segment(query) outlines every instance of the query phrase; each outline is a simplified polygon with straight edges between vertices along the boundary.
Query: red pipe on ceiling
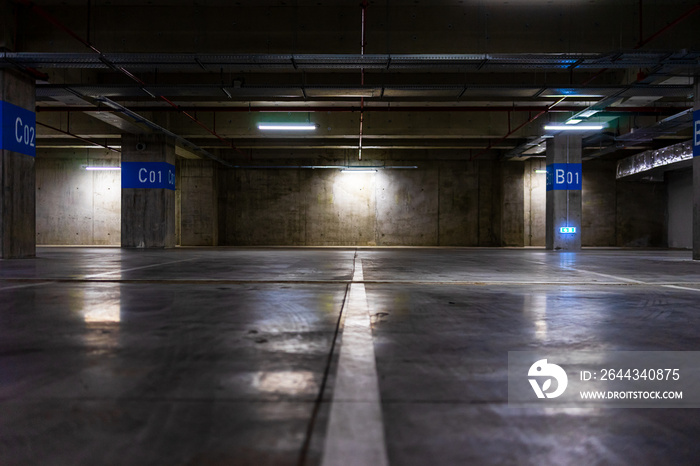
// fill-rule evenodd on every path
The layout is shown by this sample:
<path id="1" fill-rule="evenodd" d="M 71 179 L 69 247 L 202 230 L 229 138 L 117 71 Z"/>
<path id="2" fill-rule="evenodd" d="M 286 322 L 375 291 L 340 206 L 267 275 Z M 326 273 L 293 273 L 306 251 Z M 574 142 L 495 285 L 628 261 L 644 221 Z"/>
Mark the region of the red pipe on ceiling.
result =
<path id="1" fill-rule="evenodd" d="M 36 124 L 47 128 L 52 130 L 72 137 L 83 141 L 90 144 L 115 152 L 120 153 L 121 151 L 112 147 L 107 146 L 107 145 L 96 142 L 75 134 L 68 131 L 65 131 L 55 127 L 37 121 Z"/>
<path id="2" fill-rule="evenodd" d="M 366 11 L 368 4 L 367 0 L 363 0 L 361 5 L 361 56 L 364 58 L 366 42 Z M 362 143 L 363 133 L 364 111 L 364 97 L 361 97 L 360 104 L 359 140 L 358 141 L 358 159 L 361 160 L 362 156 Z M 364 86 L 365 82 L 365 72 L 364 68 L 361 68 L 361 85 Z"/>
<path id="3" fill-rule="evenodd" d="M 89 42 L 83 39 L 78 35 L 45 10 L 40 7 L 29 0 L 14 0 L 17 2 L 28 7 L 34 12 L 62 30 L 100 56 L 100 60 L 103 61 L 115 70 L 120 72 L 137 83 L 142 86 L 147 86 L 145 82 L 121 66 L 111 64 L 104 56 L 102 52 Z M 198 125 L 233 149 L 244 155 L 231 141 L 224 138 L 204 124 L 194 116 L 186 111 L 182 111 L 179 106 L 163 95 L 156 96 L 180 112 Z M 146 93 L 151 94 L 147 90 L 143 89 Z"/>
<path id="4" fill-rule="evenodd" d="M 661 29 L 644 40 L 641 40 L 634 48 L 635 50 L 640 48 L 657 38 L 664 33 L 668 31 L 698 11 L 700 11 L 700 3 L 699 3 L 692 7 L 676 19 Z M 496 142 L 500 142 L 506 139 L 520 129 L 530 123 L 536 120 L 543 115 L 549 112 L 551 108 L 550 106 L 547 110 L 542 111 L 514 130 L 510 132 Z M 583 83 L 583 85 L 587 85 L 606 71 L 607 71 L 607 68 L 601 70 Z M 491 143 L 487 148 L 470 158 L 470 161 L 486 153 L 492 146 Z M 565 97 L 559 101 L 552 105 L 552 107 L 567 98 Z"/>

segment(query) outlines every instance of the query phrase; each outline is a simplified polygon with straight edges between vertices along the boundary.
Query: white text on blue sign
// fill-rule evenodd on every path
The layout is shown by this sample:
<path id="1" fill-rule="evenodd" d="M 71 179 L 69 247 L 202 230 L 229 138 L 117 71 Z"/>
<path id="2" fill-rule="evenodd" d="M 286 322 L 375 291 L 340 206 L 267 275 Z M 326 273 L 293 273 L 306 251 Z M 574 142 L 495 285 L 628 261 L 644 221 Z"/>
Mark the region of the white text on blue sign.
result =
<path id="1" fill-rule="evenodd" d="M 153 189 L 166 189 L 175 190 L 176 185 L 175 180 L 175 166 L 165 162 L 122 162 L 121 166 L 122 184 L 122 189 L 136 189 L 140 188 Z"/>
<path id="2" fill-rule="evenodd" d="M 2 129 L 0 132 L 0 149 L 6 150 L 35 157 L 36 153 L 36 116 L 34 112 L 0 100 L 0 121 L 2 125 Z"/>
<path id="3" fill-rule="evenodd" d="M 546 190 L 582 190 L 582 163 L 555 163 L 553 164 L 547 165 L 547 173 Z"/>

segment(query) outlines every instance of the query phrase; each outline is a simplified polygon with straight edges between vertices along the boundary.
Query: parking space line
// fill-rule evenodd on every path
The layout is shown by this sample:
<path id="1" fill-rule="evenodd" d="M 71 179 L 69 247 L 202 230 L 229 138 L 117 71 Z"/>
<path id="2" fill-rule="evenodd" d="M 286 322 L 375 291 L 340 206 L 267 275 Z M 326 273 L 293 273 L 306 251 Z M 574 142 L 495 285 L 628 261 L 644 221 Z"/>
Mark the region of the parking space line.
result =
<path id="1" fill-rule="evenodd" d="M 383 466 L 388 465 L 378 380 L 368 304 L 366 294 L 361 260 L 356 258 L 353 282 L 350 286 L 341 343 L 338 366 L 322 460 L 322 466 L 335 466 L 366 465 Z"/>

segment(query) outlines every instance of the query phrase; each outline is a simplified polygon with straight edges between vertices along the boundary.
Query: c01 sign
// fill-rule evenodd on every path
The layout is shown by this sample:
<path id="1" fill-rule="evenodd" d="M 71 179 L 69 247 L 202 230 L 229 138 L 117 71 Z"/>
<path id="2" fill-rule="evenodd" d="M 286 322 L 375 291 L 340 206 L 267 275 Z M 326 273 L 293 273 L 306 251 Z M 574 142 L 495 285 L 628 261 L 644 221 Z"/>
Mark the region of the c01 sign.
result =
<path id="1" fill-rule="evenodd" d="M 122 189 L 137 189 L 141 188 L 152 189 L 166 189 L 175 190 L 176 185 L 175 180 L 175 166 L 165 162 L 122 162 L 121 166 L 122 182 Z"/>

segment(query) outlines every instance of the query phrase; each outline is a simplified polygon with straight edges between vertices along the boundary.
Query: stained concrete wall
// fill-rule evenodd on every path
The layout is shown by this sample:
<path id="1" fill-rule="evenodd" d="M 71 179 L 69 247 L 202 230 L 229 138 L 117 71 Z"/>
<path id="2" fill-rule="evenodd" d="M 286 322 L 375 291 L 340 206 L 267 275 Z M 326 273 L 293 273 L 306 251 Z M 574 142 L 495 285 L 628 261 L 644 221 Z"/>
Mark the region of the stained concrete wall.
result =
<path id="1" fill-rule="evenodd" d="M 178 160 L 178 179 L 180 244 L 198 246 L 225 245 L 349 245 L 544 246 L 546 176 L 534 172 L 544 168 L 544 160 L 538 159 L 522 162 L 459 161 L 420 162 L 421 169 L 380 171 L 375 174 L 343 174 L 336 170 L 282 169 L 225 169 L 206 160 Z M 120 172 L 85 172 L 83 165 L 118 165 L 120 156 L 109 152 L 90 150 L 46 151 L 37 156 L 37 244 L 55 244 L 118 245 L 120 236 Z M 583 246 L 664 246 L 666 209 L 678 205 L 678 195 L 669 195 L 668 208 L 664 192 L 659 196 L 657 184 L 615 181 L 615 163 L 590 161 L 584 163 L 582 233 Z"/>
<path id="2" fill-rule="evenodd" d="M 623 179 L 615 181 L 615 161 L 590 161 L 583 164 L 583 183 L 582 240 L 583 246 L 652 247 L 665 247 L 667 243 L 666 238 L 666 194 L 664 184 Z"/>
<path id="3" fill-rule="evenodd" d="M 524 222 L 524 245 L 544 247 L 545 243 L 546 213 L 546 174 L 536 172 L 546 170 L 546 164 L 544 159 L 530 159 L 524 163 L 524 175 L 523 180 L 524 196 L 523 200 Z"/>
<path id="4" fill-rule="evenodd" d="M 582 215 L 581 224 L 582 246 L 610 247 L 618 245 L 617 231 L 618 223 L 616 180 L 615 175 L 616 166 L 615 162 L 597 161 L 588 161 L 583 163 L 582 200 Z"/>
<path id="5" fill-rule="evenodd" d="M 664 183 L 654 182 L 641 182 L 619 181 L 617 185 L 616 195 L 617 199 L 617 246 L 628 247 L 663 247 L 667 246 L 666 233 L 666 191 Z"/>
<path id="6" fill-rule="evenodd" d="M 334 169 L 234 169 L 221 171 L 219 224 L 221 244 L 230 245 L 371 245 L 522 246 L 524 240 L 523 213 L 523 163 L 472 162 L 442 162 L 422 163 L 420 169 L 381 170 L 374 174 L 343 173 Z"/>
<path id="7" fill-rule="evenodd" d="M 666 177 L 667 199 L 667 230 L 668 246 L 672 248 L 679 248 L 692 249 L 692 243 L 693 227 L 692 223 L 693 217 L 693 172 L 691 168 L 688 170 L 667 172 Z"/>
<path id="8" fill-rule="evenodd" d="M 120 245 L 120 232 L 121 180 L 119 171 L 85 171 L 84 166 L 119 166 L 119 155 L 108 151 L 84 150 L 42 151 L 36 157 L 37 244 L 46 245 Z"/>
<path id="9" fill-rule="evenodd" d="M 178 231 L 178 244 L 185 246 L 218 246 L 218 199 L 217 168 L 215 162 L 204 160 L 198 160 L 180 159 L 177 164 L 177 191 L 176 191 L 178 210 L 176 217 L 176 227 Z"/>
<path id="10" fill-rule="evenodd" d="M 508 162 L 501 165 L 501 180 L 500 178 L 501 196 L 498 205 L 502 207 L 500 219 L 501 225 L 501 231 L 500 233 L 502 246 L 524 246 L 524 164 L 517 162 Z"/>

